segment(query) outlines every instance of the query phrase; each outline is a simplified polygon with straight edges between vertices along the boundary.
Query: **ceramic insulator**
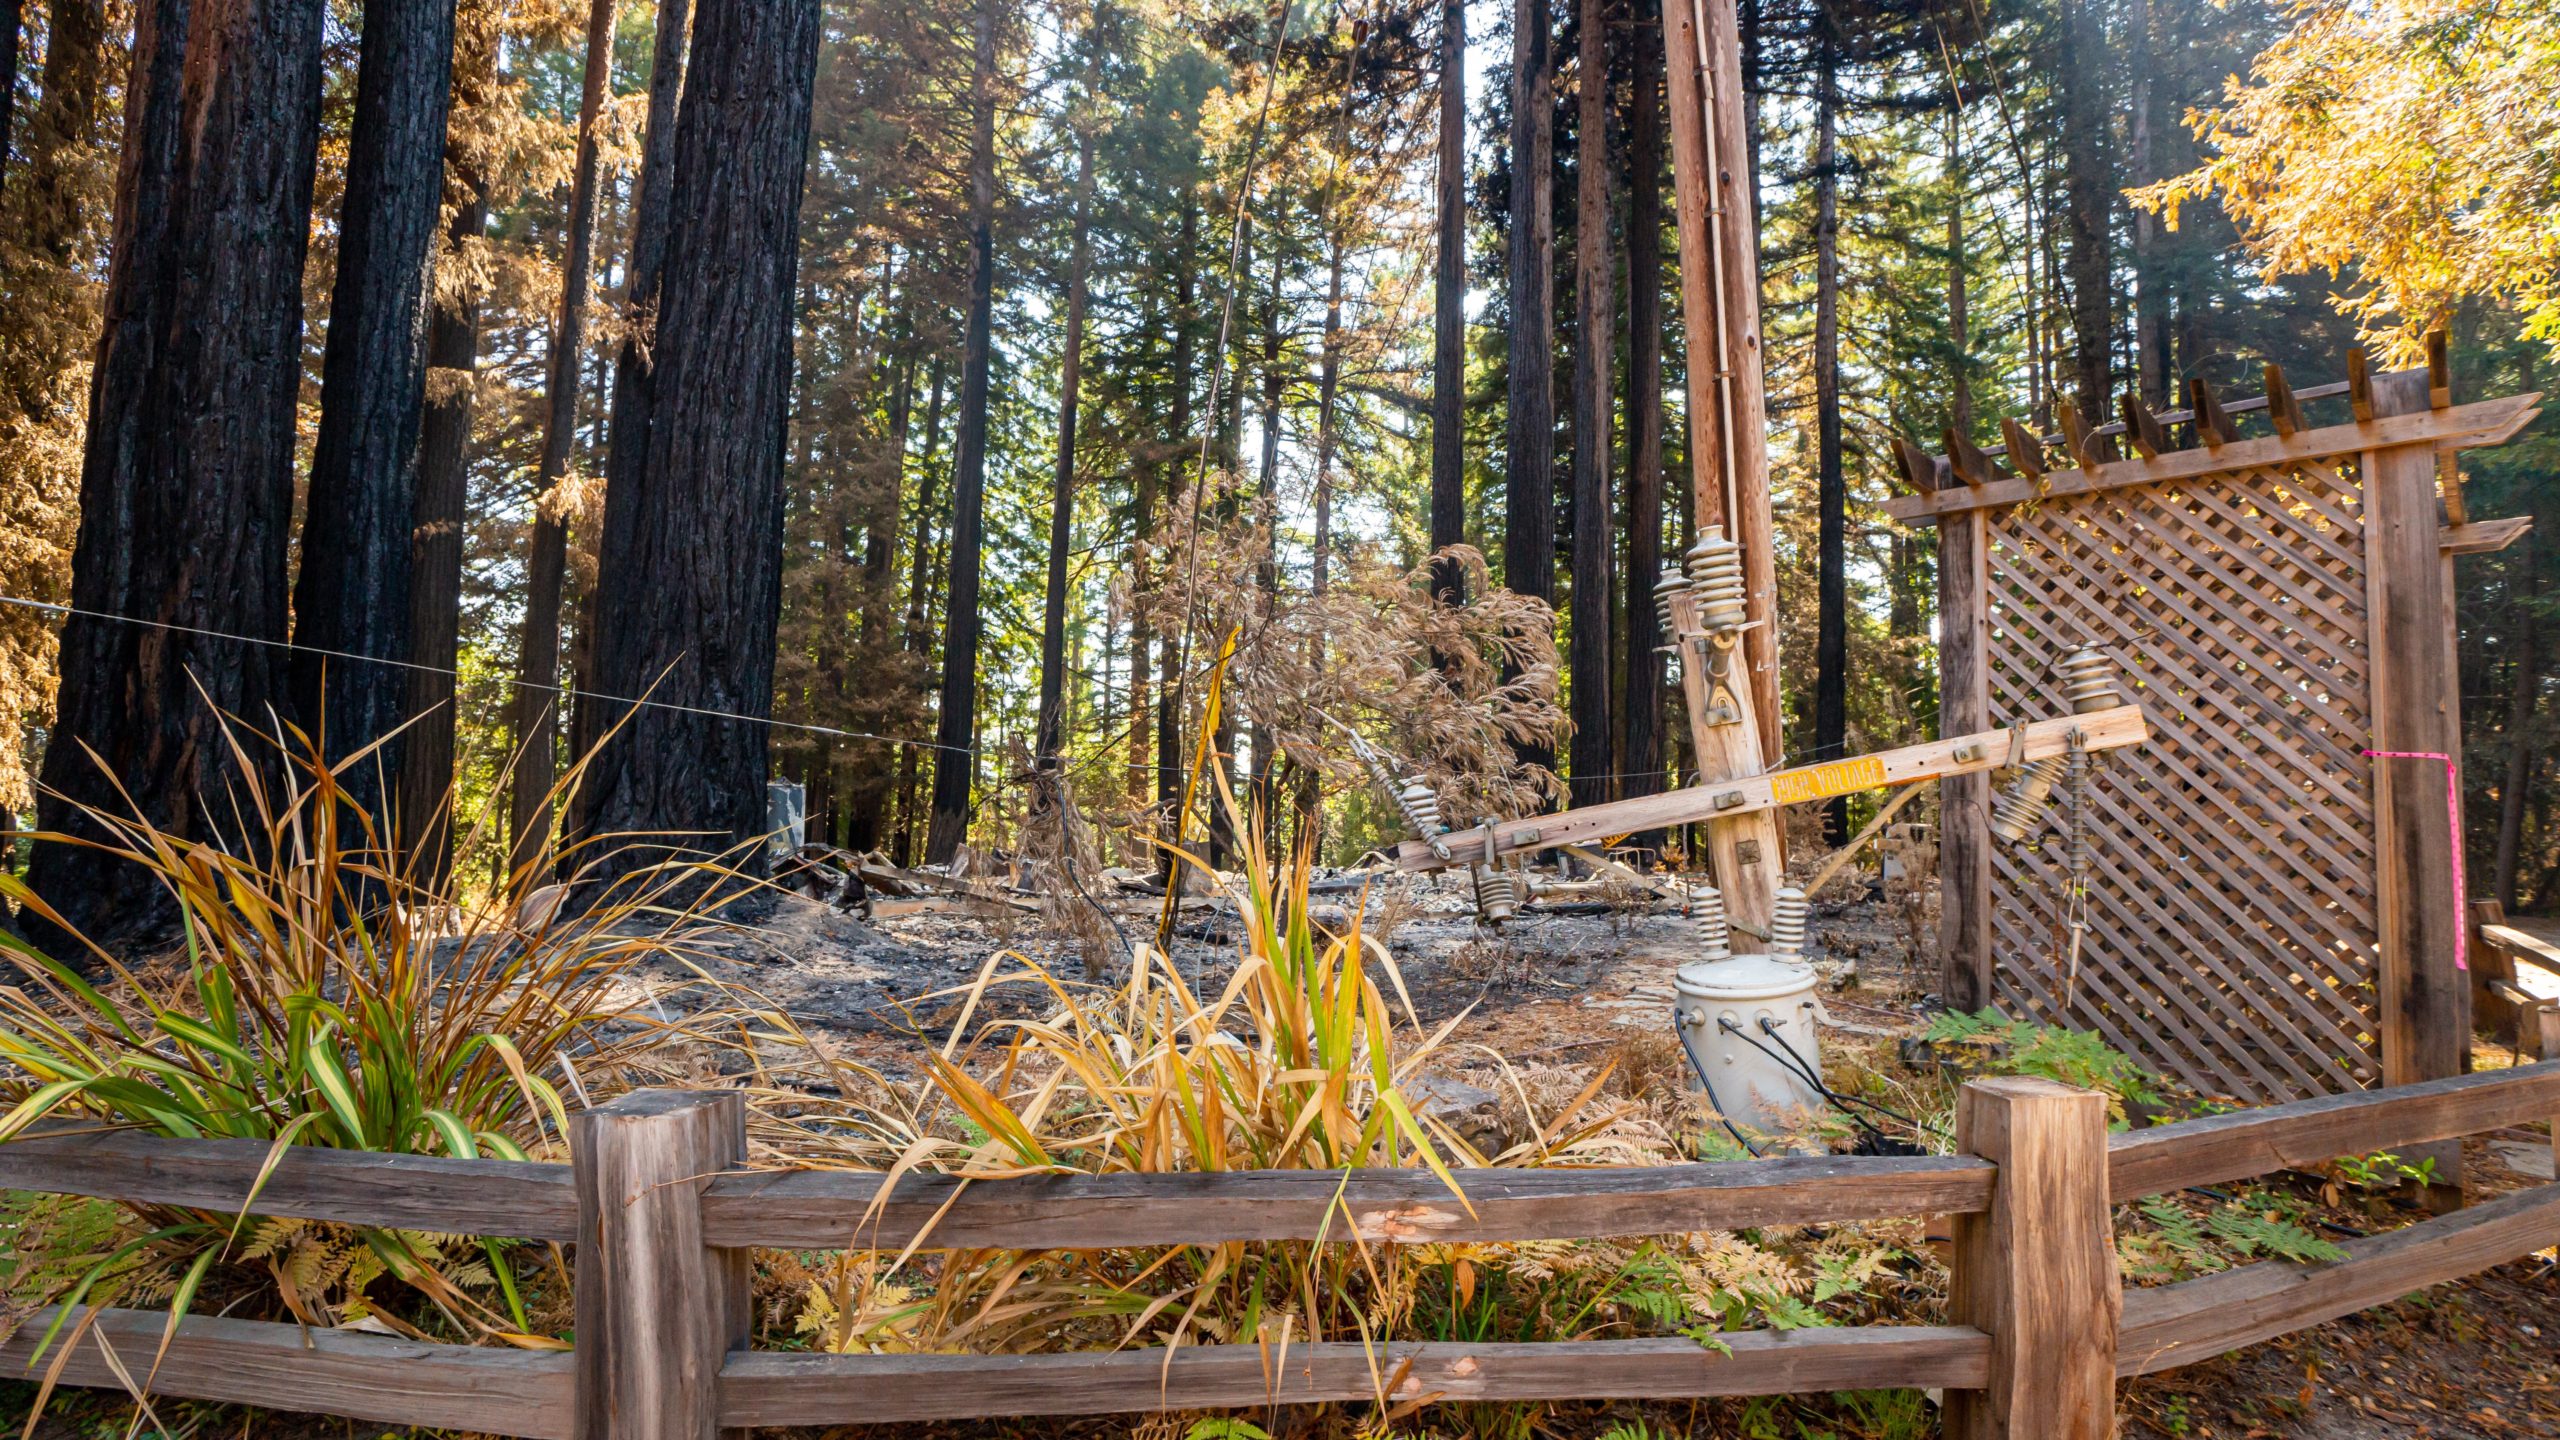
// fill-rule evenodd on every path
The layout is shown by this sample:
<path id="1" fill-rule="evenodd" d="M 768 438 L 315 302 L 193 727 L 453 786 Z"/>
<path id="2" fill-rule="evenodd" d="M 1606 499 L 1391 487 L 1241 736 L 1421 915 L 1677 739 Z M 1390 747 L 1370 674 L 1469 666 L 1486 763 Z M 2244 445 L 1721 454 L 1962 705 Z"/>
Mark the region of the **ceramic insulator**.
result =
<path id="1" fill-rule="evenodd" d="M 1991 832 L 2003 842 L 2013 844 L 2021 843 L 2038 832 L 2049 806 L 2052 789 L 2065 773 L 2066 761 L 2062 756 L 2050 756 L 2024 766 L 2009 785 L 1996 806 L 1991 821 Z"/>
<path id="2" fill-rule="evenodd" d="M 1689 890 L 1690 921 L 1698 943 L 1697 960 L 1704 962 L 1722 961 L 1731 957 L 1729 925 L 1721 892 L 1715 886 L 1699 884 Z"/>
<path id="3" fill-rule="evenodd" d="M 1748 604 L 1741 548 L 1725 538 L 1720 528 L 1708 527 L 1700 541 L 1687 553 L 1686 561 L 1690 579 L 1697 596 L 1699 622 L 1710 633 L 1736 630 L 1748 621 Z"/>
<path id="4" fill-rule="evenodd" d="M 1793 957 L 1802 955 L 1806 937 L 1808 908 L 1807 899 L 1802 890 L 1792 885 L 1778 890 L 1774 898 L 1770 935 L 1770 953 L 1778 956 Z"/>
<path id="5" fill-rule="evenodd" d="M 2075 715 L 2111 708 L 2123 703 L 2115 679 L 2113 662 L 2102 652 L 2094 648 L 2082 648 L 2066 656 L 2059 666 L 2065 700 Z"/>

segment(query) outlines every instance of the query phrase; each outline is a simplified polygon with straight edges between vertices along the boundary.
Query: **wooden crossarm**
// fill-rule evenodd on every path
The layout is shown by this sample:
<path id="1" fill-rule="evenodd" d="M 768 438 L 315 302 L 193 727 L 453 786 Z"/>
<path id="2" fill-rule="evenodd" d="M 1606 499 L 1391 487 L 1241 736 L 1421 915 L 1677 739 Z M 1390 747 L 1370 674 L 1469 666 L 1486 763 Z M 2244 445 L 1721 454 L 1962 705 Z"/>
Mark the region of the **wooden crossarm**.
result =
<path id="1" fill-rule="evenodd" d="M 1862 756 L 1493 824 L 1494 855 L 1499 856 L 1604 840 L 1614 836 L 1732 817 L 1866 790 L 1997 769 L 2011 762 L 2012 731 L 1997 729 Z M 2017 759 L 2032 760 L 2064 754 L 2076 728 L 2092 752 L 2137 744 L 2149 738 L 2141 707 L 2126 705 L 2100 711 L 2039 721 L 2024 727 Z M 1395 856 L 1401 870 L 1431 871 L 1484 858 L 1483 830 L 1477 827 L 1444 839 L 1454 861 L 1444 861 L 1419 839 L 1402 841 Z"/>

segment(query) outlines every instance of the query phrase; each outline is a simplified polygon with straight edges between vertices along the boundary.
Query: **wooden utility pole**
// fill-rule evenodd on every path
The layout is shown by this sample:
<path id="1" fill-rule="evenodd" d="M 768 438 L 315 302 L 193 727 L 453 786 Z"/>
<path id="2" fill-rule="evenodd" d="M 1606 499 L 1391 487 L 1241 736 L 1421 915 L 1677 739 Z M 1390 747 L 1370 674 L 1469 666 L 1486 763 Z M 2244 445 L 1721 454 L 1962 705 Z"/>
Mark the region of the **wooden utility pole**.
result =
<path id="1" fill-rule="evenodd" d="M 1698 614 L 1692 596 L 1672 606 L 1682 649 L 1682 680 L 1700 783 L 1756 775 L 1778 760 L 1774 557 L 1764 425 L 1764 381 L 1759 329 L 1757 244 L 1749 179 L 1751 135 L 1742 89 L 1739 37 L 1733 0 L 1667 0 L 1662 26 L 1670 105 L 1691 441 L 1693 535 L 1717 528 L 1740 545 L 1749 626 L 1734 649 L 1736 713 L 1718 717 L 1703 673 L 1709 644 L 1693 630 Z M 1765 932 L 1783 861 L 1774 813 L 1708 822 L 1709 863 L 1733 920 L 1746 931 Z"/>
<path id="2" fill-rule="evenodd" d="M 1765 435 L 1765 382 L 1760 334 L 1758 256 L 1749 160 L 1753 141 L 1744 94 L 1734 0 L 1669 0 L 1663 22 L 1670 96 L 1684 328 L 1688 344 L 1688 394 L 1695 527 L 1720 526 L 1742 546 L 1752 628 L 1744 639 L 1762 765 L 1774 764 L 1780 754 L 1773 532 Z"/>

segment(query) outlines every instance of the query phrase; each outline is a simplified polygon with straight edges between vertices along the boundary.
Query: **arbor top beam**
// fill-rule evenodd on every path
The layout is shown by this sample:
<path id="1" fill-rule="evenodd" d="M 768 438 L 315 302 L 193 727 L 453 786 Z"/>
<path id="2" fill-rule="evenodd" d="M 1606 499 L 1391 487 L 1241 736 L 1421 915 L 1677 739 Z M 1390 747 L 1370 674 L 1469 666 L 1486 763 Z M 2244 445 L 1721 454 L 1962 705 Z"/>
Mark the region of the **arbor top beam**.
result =
<path id="1" fill-rule="evenodd" d="M 1933 523 L 1944 515 L 2015 505 L 2043 498 L 2196 478 L 2238 470 L 2287 467 L 2334 455 L 2423 444 L 2446 450 L 2503 445 L 2538 415 L 2539 392 L 2500 398 L 2225 443 L 2217 447 L 2173 451 L 2068 470 L 2050 470 L 2034 480 L 2022 477 L 1948 484 L 1929 492 L 1894 497 L 1879 507 L 1886 516 L 1909 523 Z"/>

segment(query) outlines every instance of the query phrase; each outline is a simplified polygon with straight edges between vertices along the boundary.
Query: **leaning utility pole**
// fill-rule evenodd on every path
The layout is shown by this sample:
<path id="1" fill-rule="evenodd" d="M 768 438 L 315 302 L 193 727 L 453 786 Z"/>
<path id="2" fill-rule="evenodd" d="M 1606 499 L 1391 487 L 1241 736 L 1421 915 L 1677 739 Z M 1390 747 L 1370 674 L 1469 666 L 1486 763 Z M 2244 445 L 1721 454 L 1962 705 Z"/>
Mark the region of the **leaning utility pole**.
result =
<path id="1" fill-rule="evenodd" d="M 1697 758 L 1696 784 L 1758 775 L 1776 762 L 1779 752 L 1774 560 L 1765 425 L 1751 147 L 1734 0 L 1667 0 L 1662 28 L 1671 118 L 1685 336 L 1695 535 L 1680 595 L 1665 594 Z M 1772 811 L 1708 822 L 1708 860 L 1734 921 L 1747 928 L 1764 928 L 1782 867 L 1779 831 Z"/>

